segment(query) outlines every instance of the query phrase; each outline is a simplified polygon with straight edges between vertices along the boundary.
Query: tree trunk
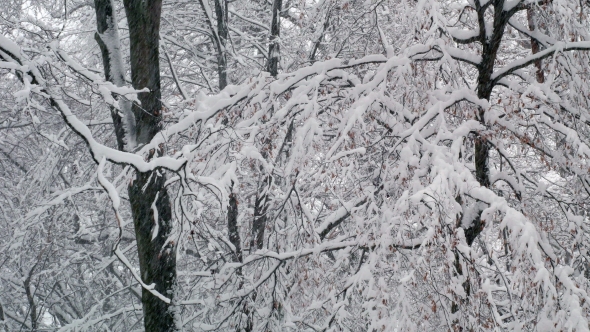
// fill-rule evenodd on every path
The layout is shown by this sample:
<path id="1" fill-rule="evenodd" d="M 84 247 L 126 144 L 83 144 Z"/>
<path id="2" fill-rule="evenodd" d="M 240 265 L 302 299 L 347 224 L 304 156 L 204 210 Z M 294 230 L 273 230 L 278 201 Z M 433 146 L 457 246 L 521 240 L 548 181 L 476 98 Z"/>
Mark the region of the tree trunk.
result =
<path id="1" fill-rule="evenodd" d="M 489 38 L 484 34 L 480 34 L 480 42 L 482 45 L 482 58 L 481 62 L 478 66 L 478 75 L 477 94 L 478 98 L 487 100 L 489 101 L 494 85 L 492 78 L 496 58 L 509 17 L 503 14 L 503 1 L 494 4 L 494 13 L 493 30 L 492 34 Z M 490 175 L 489 160 L 490 143 L 484 135 L 477 133 L 475 139 L 475 146 L 474 157 L 476 178 L 481 186 L 489 188 L 491 184 L 489 179 Z M 463 225 L 467 244 L 471 246 L 485 226 L 481 219 L 481 209 L 469 225 Z M 481 30 L 486 32 L 486 27 L 482 25 L 485 20 L 485 10 L 478 10 L 479 21 Z M 477 120 L 485 126 L 485 110 L 482 108 L 478 108 Z"/>
<path id="2" fill-rule="evenodd" d="M 166 180 L 163 174 L 159 175 L 157 171 L 145 173 L 137 173 L 135 180 L 129 188 L 129 194 L 136 235 L 141 275 L 144 283 L 149 284 L 155 283 L 155 290 L 169 298 L 173 299 L 173 289 L 176 279 L 176 267 L 175 244 L 168 239 L 172 229 L 172 215 L 169 197 L 164 185 Z M 150 293 L 147 289 L 142 289 L 142 300 L 144 315 L 145 332 L 175 331 L 174 315 L 171 304 L 167 304 Z"/>
<path id="3" fill-rule="evenodd" d="M 3 332 L 8 332 L 8 328 L 6 322 L 3 309 L 2 303 L 0 301 L 0 330 L 5 331 Z"/>
<path id="4" fill-rule="evenodd" d="M 136 233 L 141 275 L 143 281 L 147 284 L 155 283 L 155 289 L 168 298 L 173 298 L 173 288 L 176 278 L 176 259 L 174 242 L 168 239 L 172 229 L 172 214 L 169 196 L 164 186 L 166 180 L 164 174 L 158 171 L 137 174 L 135 180 L 129 187 L 129 195 Z M 142 106 L 134 105 L 134 112 L 136 120 L 136 136 L 138 144 L 146 144 L 155 136 L 160 129 L 162 110 L 160 83 L 159 52 L 159 31 L 162 4 L 161 0 L 124 0 L 129 27 L 132 83 L 135 89 L 149 88 L 149 92 L 137 94 Z M 145 331 L 175 331 L 174 315 L 170 304 L 166 304 L 143 288 L 142 297 Z M 164 148 L 160 147 L 157 154 L 162 156 Z M 150 159 L 156 151 L 150 151 Z"/>
<path id="5" fill-rule="evenodd" d="M 119 149 L 123 149 L 126 134 L 139 144 L 148 144 L 160 130 L 162 110 L 160 83 L 159 52 L 159 34 L 162 0 L 124 0 L 129 29 L 132 83 L 135 89 L 149 88 L 149 92 L 144 92 L 137 94 L 141 105 L 133 105 L 132 114 L 135 122 L 129 125 L 127 133 L 122 129 L 121 116 L 114 110 L 112 112 Z M 156 170 L 152 172 L 137 173 L 133 182 L 129 187 L 129 197 L 136 235 L 141 277 L 145 284 L 155 284 L 155 290 L 172 300 L 176 274 L 175 243 L 168 238 L 172 230 L 172 215 L 169 196 L 164 186 L 166 179 L 161 171 Z M 119 44 L 115 21 L 112 0 L 95 0 L 98 32 L 97 37 L 102 52 L 106 78 L 117 85 L 125 84 L 123 67 L 119 49 L 113 46 Z M 142 300 L 145 332 L 175 331 L 176 326 L 171 305 L 164 302 L 142 288 Z M 163 146 L 157 150 L 157 155 L 163 155 Z M 156 151 L 151 150 L 148 158 L 153 158 Z M 105 42 L 104 37 L 109 38 L 109 42 Z"/>
<path id="6" fill-rule="evenodd" d="M 267 221 L 267 214 L 269 202 L 269 194 L 273 181 L 271 174 L 266 174 L 258 187 L 258 191 L 256 197 L 254 211 L 254 217 L 252 227 L 252 237 L 250 245 L 251 250 L 260 249 L 264 246 L 264 233 Z M 272 10 L 271 36 L 269 42 L 269 50 L 267 66 L 267 71 L 275 78 L 278 74 L 278 68 L 280 56 L 280 47 L 279 43 L 280 31 L 280 14 L 282 7 L 282 0 L 274 0 Z M 272 145 L 268 138 L 264 143 L 267 149 L 263 149 L 262 156 L 266 159 L 268 156 L 268 150 Z M 260 170 L 263 174 L 266 172 L 261 165 Z"/>
<path id="7" fill-rule="evenodd" d="M 215 10 L 217 18 L 218 46 L 218 54 L 217 58 L 218 62 L 218 67 L 219 89 L 221 90 L 225 88 L 228 84 L 227 79 L 227 56 L 226 47 L 228 36 L 228 26 L 227 17 L 228 9 L 227 0 L 215 0 Z"/>
<path id="8" fill-rule="evenodd" d="M 258 191 L 255 200 L 254 215 L 252 227 L 252 236 L 250 246 L 251 253 L 252 252 L 257 249 L 261 249 L 264 244 L 264 235 L 267 219 L 267 213 L 269 201 L 269 193 L 272 183 L 272 175 L 266 174 L 258 187 Z M 260 168 L 261 172 L 266 172 L 262 166 Z M 266 157 L 267 153 L 263 153 L 263 157 Z"/>
<path id="9" fill-rule="evenodd" d="M 310 52 L 309 61 L 313 64 L 316 60 L 316 54 L 317 52 L 320 48 L 324 37 L 329 27 L 330 19 L 330 11 L 328 11 L 326 15 L 324 23 L 322 32 L 319 36 L 315 43 L 311 53 Z"/>
<path id="10" fill-rule="evenodd" d="M 142 89 L 146 87 L 151 91 L 137 94 L 142 106 L 134 105 L 133 110 L 136 120 L 136 137 L 138 144 L 149 143 L 160 129 L 160 124 L 162 109 L 160 85 L 159 50 L 159 35 L 162 0 L 125 0 L 124 3 L 129 27 L 130 43 L 130 55 L 132 82 L 134 89 Z"/>
<path id="11" fill-rule="evenodd" d="M 267 69 L 271 76 L 276 77 L 278 73 L 278 68 L 280 56 L 280 40 L 279 42 L 280 34 L 280 14 L 282 7 L 282 0 L 273 0 L 272 14 L 271 33 L 270 39 L 268 60 Z"/>
<path id="12" fill-rule="evenodd" d="M 24 281 L 24 286 L 29 306 L 27 313 L 29 314 L 31 321 L 31 331 L 37 331 L 38 322 L 37 321 L 38 317 L 37 316 L 37 307 L 34 298 L 34 293 L 31 289 L 31 284 L 30 286 L 31 279 L 35 265 L 30 271 L 27 278 Z M 26 316 L 23 320 L 26 321 Z"/>
<path id="13" fill-rule="evenodd" d="M 230 242 L 234 245 L 234 254 L 232 258 L 233 262 L 242 262 L 243 260 L 241 246 L 241 241 L 239 233 L 239 229 L 237 224 L 238 210 L 238 202 L 235 196 L 235 194 L 231 193 L 229 199 L 228 212 L 227 216 L 228 222 L 228 233 Z M 241 276 L 241 268 L 238 272 Z"/>
<path id="14" fill-rule="evenodd" d="M 94 0 L 97 23 L 97 31 L 95 34 L 95 39 L 99 45 L 101 52 L 106 80 L 111 82 L 117 86 L 125 86 L 125 71 L 120 49 L 120 40 L 117 25 L 117 21 L 112 0 Z M 134 147 L 134 134 L 135 120 L 131 109 L 131 105 L 129 101 L 122 99 L 118 99 L 121 113 L 114 107 L 110 107 L 112 120 L 114 125 L 118 149 L 123 151 L 127 142 L 128 149 Z"/>
<path id="15" fill-rule="evenodd" d="M 529 4 L 527 8 L 527 18 L 530 31 L 535 31 L 537 26 L 534 5 Z M 539 83 L 544 83 L 544 72 L 542 68 L 542 60 L 538 60 L 534 62 L 536 69 L 536 78 Z M 531 48 L 532 54 L 537 54 L 540 50 L 540 46 L 539 42 L 535 39 L 531 37 Z"/>
<path id="16" fill-rule="evenodd" d="M 228 9 L 227 0 L 214 0 L 217 27 L 215 28 L 213 24 L 213 17 L 210 16 L 210 12 L 208 4 L 208 0 L 199 0 L 199 2 L 207 23 L 211 32 L 211 37 L 212 41 L 215 46 L 217 53 L 218 79 L 218 85 L 220 90 L 224 89 L 227 85 L 227 58 L 226 45 L 229 31 L 227 17 Z"/>

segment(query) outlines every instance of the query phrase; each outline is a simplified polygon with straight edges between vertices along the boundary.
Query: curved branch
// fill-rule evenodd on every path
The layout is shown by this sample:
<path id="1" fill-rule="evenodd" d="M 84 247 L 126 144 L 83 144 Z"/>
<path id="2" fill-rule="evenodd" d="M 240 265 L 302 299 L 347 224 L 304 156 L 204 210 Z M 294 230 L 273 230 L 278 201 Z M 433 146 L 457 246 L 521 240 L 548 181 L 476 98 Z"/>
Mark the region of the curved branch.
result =
<path id="1" fill-rule="evenodd" d="M 524 68 L 538 61 L 551 56 L 556 52 L 577 51 L 586 51 L 590 50 L 590 42 L 585 41 L 585 42 L 558 43 L 544 50 L 537 53 L 515 61 L 491 75 L 492 85 L 496 85 L 498 81 L 504 77 L 511 74 L 517 70 Z"/>

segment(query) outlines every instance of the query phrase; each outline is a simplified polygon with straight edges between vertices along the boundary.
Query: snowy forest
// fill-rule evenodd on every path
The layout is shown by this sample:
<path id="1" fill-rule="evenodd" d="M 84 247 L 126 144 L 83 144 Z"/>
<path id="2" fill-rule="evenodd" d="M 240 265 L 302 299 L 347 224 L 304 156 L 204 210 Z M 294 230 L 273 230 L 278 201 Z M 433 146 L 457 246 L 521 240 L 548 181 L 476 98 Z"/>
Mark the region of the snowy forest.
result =
<path id="1" fill-rule="evenodd" d="M 371 331 L 590 331 L 590 0 L 0 0 L 0 331 L 148 331 Z"/>

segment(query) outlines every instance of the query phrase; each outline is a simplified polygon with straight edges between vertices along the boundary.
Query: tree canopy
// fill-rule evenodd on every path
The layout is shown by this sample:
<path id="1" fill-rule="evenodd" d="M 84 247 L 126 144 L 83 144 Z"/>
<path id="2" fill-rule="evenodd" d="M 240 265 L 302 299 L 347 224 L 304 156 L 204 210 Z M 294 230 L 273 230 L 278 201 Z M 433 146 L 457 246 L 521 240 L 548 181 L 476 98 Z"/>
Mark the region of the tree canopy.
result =
<path id="1" fill-rule="evenodd" d="M 563 0 L 309 0 L 0 0 L 0 225 L 0 327 L 3 331 L 589 331 L 590 307 L 590 2 Z"/>

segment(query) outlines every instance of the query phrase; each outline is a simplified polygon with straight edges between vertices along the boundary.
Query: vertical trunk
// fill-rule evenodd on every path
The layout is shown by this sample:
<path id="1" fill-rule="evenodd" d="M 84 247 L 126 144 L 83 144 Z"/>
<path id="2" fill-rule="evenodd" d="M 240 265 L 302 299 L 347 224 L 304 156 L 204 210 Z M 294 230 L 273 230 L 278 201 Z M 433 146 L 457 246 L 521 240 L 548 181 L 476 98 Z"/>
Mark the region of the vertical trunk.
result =
<path id="1" fill-rule="evenodd" d="M 463 275 L 462 267 L 460 263 L 459 257 L 456 251 L 455 250 L 454 257 L 455 257 L 454 266 L 453 276 L 456 277 L 459 275 Z M 459 306 L 458 302 L 454 301 L 452 301 L 451 306 L 451 313 L 454 314 L 459 311 Z M 455 325 L 459 322 L 456 318 L 453 323 Z M 465 287 L 465 285 L 462 286 Z"/>
<path id="2" fill-rule="evenodd" d="M 272 177 L 269 175 L 265 175 L 263 181 L 259 184 L 255 202 L 253 224 L 252 226 L 251 251 L 262 248 L 264 244 L 264 235 L 267 219 L 267 212 L 269 200 L 269 191 L 272 184 Z M 261 172 L 265 171 L 261 166 Z M 262 157 L 266 157 L 264 153 Z"/>
<path id="3" fill-rule="evenodd" d="M 94 0 L 97 23 L 97 31 L 95 34 L 95 39 L 100 47 L 105 75 L 106 80 L 111 82 L 117 86 L 125 86 L 125 71 L 120 49 L 120 40 L 117 25 L 117 21 L 112 0 Z M 118 148 L 122 152 L 125 148 L 127 142 L 128 148 L 132 148 L 134 144 L 134 118 L 129 101 L 121 99 L 119 101 L 121 113 L 114 107 L 110 107 Z"/>
<path id="4" fill-rule="evenodd" d="M 228 4 L 227 0 L 214 0 L 217 28 L 213 24 L 213 19 L 210 14 L 207 0 L 199 0 L 203 13 L 206 17 L 206 20 L 212 35 L 212 40 L 216 48 L 218 65 L 218 84 L 219 90 L 223 90 L 227 85 L 227 57 L 226 46 L 229 31 L 228 24 Z M 234 252 L 231 259 L 235 262 L 242 262 L 242 257 L 241 241 L 238 224 L 238 202 L 235 193 L 233 193 L 233 181 L 231 191 L 229 198 L 229 202 L 227 214 L 227 223 L 229 239 L 234 247 Z M 238 270 L 236 274 L 241 275 L 241 270 Z"/>
<path id="5" fill-rule="evenodd" d="M 264 233 L 267 221 L 267 213 L 269 202 L 269 192 L 271 188 L 273 180 L 271 174 L 266 174 L 259 185 L 256 197 L 254 211 L 254 216 L 252 228 L 251 249 L 261 249 L 264 244 Z M 276 77 L 278 73 L 278 68 L 280 56 L 280 14 L 282 7 L 282 0 L 274 0 L 272 10 L 271 34 L 269 42 L 269 49 L 267 69 L 271 76 Z M 268 150 L 262 150 L 263 158 L 267 158 L 268 154 Z M 271 143 L 268 139 L 264 143 L 270 150 Z M 265 171 L 261 166 L 260 171 L 264 174 Z"/>
<path id="6" fill-rule="evenodd" d="M 210 11 L 208 0 L 199 0 L 201 7 L 206 18 L 207 23 L 211 32 L 211 37 L 212 41 L 215 46 L 217 53 L 218 81 L 218 85 L 220 90 L 224 89 L 227 85 L 227 58 L 226 45 L 229 31 L 227 14 L 228 12 L 228 5 L 227 0 L 214 0 L 217 27 L 214 26 Z"/>
<path id="7" fill-rule="evenodd" d="M 500 46 L 506 25 L 510 17 L 506 16 L 503 7 L 505 1 L 499 1 L 494 3 L 494 16 L 492 30 L 492 34 L 489 39 L 483 32 L 480 36 L 480 42 L 482 45 L 482 60 L 478 68 L 478 77 L 477 92 L 478 98 L 487 100 L 489 101 L 494 85 L 492 78 L 497 53 Z M 491 184 L 489 178 L 490 174 L 489 165 L 489 158 L 490 144 L 485 136 L 477 133 L 475 139 L 475 146 L 474 157 L 476 178 L 481 186 L 489 188 Z M 481 210 L 468 225 L 463 225 L 467 244 L 471 246 L 483 229 L 484 225 L 481 219 Z M 478 10 L 478 19 L 481 31 L 485 31 L 490 28 L 485 25 L 485 10 Z M 478 109 L 477 119 L 485 126 L 485 111 L 482 107 Z"/>
<path id="8" fill-rule="evenodd" d="M 3 332 L 8 332 L 8 326 L 7 326 L 5 318 L 4 313 L 3 307 L 1 301 L 0 304 L 0 330 L 5 331 Z"/>
<path id="9" fill-rule="evenodd" d="M 330 13 L 329 11 L 326 15 L 324 23 L 322 28 L 323 28 L 322 32 L 315 43 L 311 53 L 310 52 L 309 61 L 312 63 L 316 61 L 316 54 L 320 47 L 324 37 L 329 27 L 330 17 Z"/>
<path id="10" fill-rule="evenodd" d="M 239 229 L 237 225 L 238 209 L 238 203 L 236 198 L 234 194 L 232 193 L 229 198 L 228 215 L 227 213 L 228 225 L 228 233 L 230 242 L 234 245 L 235 249 L 234 254 L 232 258 L 234 262 L 242 262 L 243 258 L 242 257 L 241 242 L 239 233 Z M 241 270 L 239 270 L 237 274 L 241 274 Z"/>
<path id="11" fill-rule="evenodd" d="M 217 19 L 218 55 L 217 56 L 218 65 L 219 87 L 220 90 L 224 89 L 227 85 L 227 56 L 226 47 L 228 36 L 228 24 L 227 19 L 228 7 L 227 0 L 215 0 L 215 10 Z"/>
<path id="12" fill-rule="evenodd" d="M 535 31 L 537 26 L 536 20 L 536 16 L 534 7 L 532 4 L 527 7 L 527 18 L 530 31 Z M 537 60 L 534 64 L 536 68 L 536 78 L 539 83 L 544 83 L 544 72 L 542 68 L 542 60 Z M 532 54 L 537 54 L 540 50 L 540 44 L 533 38 L 531 38 L 531 46 Z"/>
<path id="13" fill-rule="evenodd" d="M 227 57 L 226 46 L 229 32 L 228 23 L 228 5 L 227 0 L 214 0 L 217 23 L 217 28 L 216 32 L 211 24 L 211 30 L 216 40 L 218 65 L 218 76 L 219 90 L 223 90 L 227 85 Z M 237 218 L 238 216 L 238 201 L 233 191 L 230 195 L 227 216 L 229 241 L 234 245 L 235 249 L 233 260 L 236 262 L 242 262 L 241 238 L 240 238 Z M 204 2 L 201 3 L 204 9 Z M 238 271 L 240 275 L 242 272 Z"/>
<path id="14" fill-rule="evenodd" d="M 164 174 L 158 171 L 137 174 L 133 182 L 129 187 L 129 197 L 136 235 L 141 277 L 146 284 L 155 284 L 155 290 L 169 298 L 173 298 L 173 288 L 176 277 L 176 261 L 174 243 L 168 239 L 172 229 L 172 216 L 169 196 L 164 185 L 166 180 Z M 124 0 L 129 29 L 132 83 L 135 89 L 149 88 L 149 92 L 138 93 L 138 98 L 141 104 L 133 106 L 132 111 L 135 121 L 133 131 L 129 131 L 127 135 L 133 135 L 138 144 L 147 144 L 160 130 L 162 108 L 160 86 L 159 49 L 159 31 L 162 0 Z M 170 306 L 153 295 L 148 291 L 142 288 L 142 301 L 145 331 L 151 332 L 175 331 L 174 316 Z M 115 28 L 112 2 L 108 0 L 97 0 L 97 16 L 99 31 L 105 28 Z M 104 51 L 102 46 L 106 77 L 116 84 L 124 84 L 122 66 L 118 67 L 113 62 L 114 57 L 111 50 Z M 119 129 L 117 140 L 122 141 L 125 133 Z M 150 158 L 154 157 L 155 151 L 150 151 Z M 164 154 L 161 147 L 157 154 Z"/>
<path id="15" fill-rule="evenodd" d="M 160 125 L 162 109 L 160 85 L 159 50 L 159 34 L 162 0 L 125 0 L 124 3 L 129 27 L 130 43 L 130 55 L 132 82 L 134 89 L 140 89 L 147 88 L 151 91 L 137 94 L 141 105 L 134 105 L 133 110 L 136 120 L 136 137 L 138 145 L 148 143 L 160 129 Z"/>
<path id="16" fill-rule="evenodd" d="M 31 289 L 31 285 L 30 284 L 33 272 L 37 264 L 35 264 L 24 281 L 24 286 L 27 298 L 29 305 L 28 313 L 30 317 L 31 321 L 31 331 L 36 331 L 38 326 L 37 321 L 38 317 L 37 316 L 37 309 L 36 304 L 34 300 L 34 294 Z M 26 322 L 26 316 L 25 319 Z"/>
<path id="17" fill-rule="evenodd" d="M 475 138 L 475 146 L 474 157 L 476 174 L 476 178 L 481 186 L 490 188 L 490 183 L 489 176 L 490 172 L 489 165 L 489 157 L 490 145 L 487 139 L 478 133 Z M 481 220 L 481 215 L 482 211 L 480 211 L 468 227 L 464 229 L 465 238 L 468 245 L 471 246 L 479 234 L 483 229 L 484 225 Z M 479 121 L 484 123 L 484 110 L 480 108 L 479 111 Z M 485 99 L 489 99 L 489 95 L 488 97 Z"/>
<path id="18" fill-rule="evenodd" d="M 280 56 L 280 13 L 282 9 L 282 0 L 274 0 L 273 3 L 272 11 L 271 34 L 270 39 L 268 60 L 267 69 L 271 76 L 276 77 L 278 73 L 278 68 Z"/>
<path id="19" fill-rule="evenodd" d="M 155 171 L 147 173 L 137 173 L 136 178 L 129 188 L 129 195 L 135 228 L 141 275 L 144 282 L 148 285 L 154 283 L 157 291 L 169 298 L 173 298 L 173 289 L 176 277 L 176 260 L 174 242 L 168 239 L 172 229 L 172 216 L 169 196 L 164 186 L 166 180 L 164 176 Z M 145 331 L 151 332 L 175 331 L 174 317 L 171 305 L 162 301 L 146 290 L 142 288 L 142 302 L 143 306 Z"/>

